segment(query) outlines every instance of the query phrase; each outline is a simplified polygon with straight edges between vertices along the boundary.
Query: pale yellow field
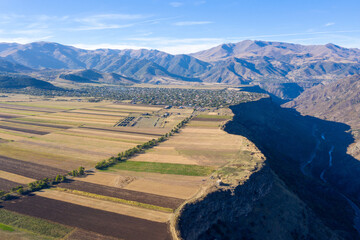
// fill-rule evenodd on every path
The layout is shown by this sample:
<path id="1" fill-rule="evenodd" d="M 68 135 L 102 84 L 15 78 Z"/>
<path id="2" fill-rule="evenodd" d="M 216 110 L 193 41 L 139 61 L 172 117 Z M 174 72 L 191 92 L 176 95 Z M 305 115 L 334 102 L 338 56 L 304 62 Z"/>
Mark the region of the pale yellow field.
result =
<path id="1" fill-rule="evenodd" d="M 125 189 L 137 191 L 160 195 L 169 197 L 173 197 L 183 199 L 187 199 L 191 197 L 199 190 L 199 186 L 186 186 L 170 184 L 163 183 L 158 181 L 159 180 L 138 179 L 138 180 L 133 181 L 123 188 Z"/>
<path id="2" fill-rule="evenodd" d="M 238 151 L 243 144 L 243 139 L 241 136 L 229 134 L 219 128 L 210 128 L 200 127 L 191 123 L 189 125 L 182 129 L 180 134 L 177 134 L 167 141 L 158 146 L 157 146 L 150 150 L 145 154 L 141 154 L 131 159 L 131 161 L 137 161 L 156 162 L 186 164 L 199 165 L 216 166 L 220 166 L 235 158 Z M 210 122 L 211 124 L 215 123 L 208 121 L 200 121 L 206 125 L 206 124 Z"/>
<path id="3" fill-rule="evenodd" d="M 35 179 L 29 178 L 19 175 L 3 171 L 0 170 L 0 178 L 6 179 L 10 181 L 16 182 L 22 184 L 27 184 L 36 181 Z"/>
<path id="4" fill-rule="evenodd" d="M 112 131 L 114 132 L 89 129 L 79 128 L 72 128 L 62 132 L 58 132 L 58 134 L 69 134 L 69 135 L 73 134 L 76 136 L 80 136 L 92 138 L 104 139 L 108 138 L 114 141 L 132 140 L 138 142 L 144 142 L 148 141 L 152 139 L 152 137 L 148 135 L 135 134 L 118 132 Z"/>
<path id="5" fill-rule="evenodd" d="M 157 222 L 167 222 L 170 218 L 170 213 L 161 212 L 157 211 L 118 203 L 102 200 L 81 196 L 59 191 L 53 190 L 43 190 L 35 194 L 39 196 L 70 203 L 101 210 L 139 218 Z"/>
<path id="6" fill-rule="evenodd" d="M 153 106 L 139 106 L 131 104 L 112 104 L 110 105 L 104 105 L 104 108 L 121 109 L 125 109 L 131 112 L 132 111 L 137 111 L 146 112 L 153 111 L 157 111 L 163 108 L 159 107 Z"/>
<path id="7" fill-rule="evenodd" d="M 80 181 L 92 183 L 99 184 L 107 186 L 114 187 L 122 188 L 136 179 L 135 177 L 127 176 L 111 173 L 100 172 L 96 172 L 96 174 L 87 175 L 86 177 L 78 178 L 76 179 Z"/>
<path id="8" fill-rule="evenodd" d="M 11 146 L 3 144 L 0 144 L 0 155 L 8 157 L 25 161 L 32 162 L 39 164 L 46 165 L 62 169 L 71 170 L 76 169 L 80 166 L 85 166 L 83 167 L 91 168 L 94 166 L 94 162 L 90 161 L 86 159 L 77 158 L 76 156 L 66 156 L 54 154 L 53 152 L 42 152 L 35 148 L 29 149 L 23 149 L 15 146 Z"/>

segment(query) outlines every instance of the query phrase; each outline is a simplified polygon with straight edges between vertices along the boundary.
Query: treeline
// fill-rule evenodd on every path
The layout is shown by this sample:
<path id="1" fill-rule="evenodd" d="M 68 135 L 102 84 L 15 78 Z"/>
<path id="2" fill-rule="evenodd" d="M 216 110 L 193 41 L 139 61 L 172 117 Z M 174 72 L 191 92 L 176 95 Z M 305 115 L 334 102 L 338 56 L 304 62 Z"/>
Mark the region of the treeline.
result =
<path id="1" fill-rule="evenodd" d="M 180 129 L 181 128 L 187 124 L 191 119 L 191 117 L 188 117 L 183 120 L 178 124 L 168 133 L 162 136 L 157 139 L 153 139 L 145 143 L 132 148 L 118 154 L 117 158 L 113 156 L 106 160 L 99 162 L 95 165 L 95 168 L 98 169 L 102 170 L 112 166 L 118 163 L 123 162 L 134 156 L 136 154 L 141 153 L 148 149 L 152 148 L 162 142 L 166 141 L 171 136 L 175 133 L 178 133 Z"/>
<path id="2" fill-rule="evenodd" d="M 29 183 L 26 187 L 21 185 L 13 188 L 8 192 L 4 191 L 0 191 L 0 199 L 3 200 L 9 200 L 17 197 L 18 196 L 24 195 L 44 189 L 49 188 L 62 182 L 66 182 L 66 176 L 80 176 L 85 175 L 85 168 L 83 167 L 79 167 L 79 169 L 74 170 L 65 175 L 58 175 L 54 178 L 44 178 L 44 179 Z"/>

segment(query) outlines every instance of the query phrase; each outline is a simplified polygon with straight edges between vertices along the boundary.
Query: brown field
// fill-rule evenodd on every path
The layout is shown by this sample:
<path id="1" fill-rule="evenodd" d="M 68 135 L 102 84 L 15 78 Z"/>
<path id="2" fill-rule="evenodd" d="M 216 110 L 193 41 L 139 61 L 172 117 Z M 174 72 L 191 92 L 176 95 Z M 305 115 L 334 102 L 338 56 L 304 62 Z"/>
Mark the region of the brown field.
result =
<path id="1" fill-rule="evenodd" d="M 152 194 L 136 191 L 118 188 L 91 183 L 87 182 L 77 181 L 70 181 L 66 183 L 62 183 L 58 185 L 59 187 L 77 190 L 96 194 L 101 195 L 133 201 L 154 205 L 169 208 L 176 209 L 183 201 L 183 200 L 171 197 L 166 197 L 158 195 Z"/>
<path id="2" fill-rule="evenodd" d="M 8 210 L 32 216 L 41 218 L 66 225 L 76 227 L 108 236 L 124 239 L 135 240 L 152 238 L 161 240 L 166 239 L 170 239 L 167 224 L 163 223 L 155 222 L 128 216 L 78 205 L 62 201 L 36 196 L 28 197 L 2 203 L 3 207 Z"/>
<path id="3" fill-rule="evenodd" d="M 60 191 L 52 190 L 42 190 L 35 195 L 47 198 L 70 203 L 82 206 L 100 210 L 129 216 L 150 221 L 163 223 L 167 222 L 170 218 L 170 213 L 161 212 L 149 209 L 141 208 L 133 206 L 120 203 L 113 202 L 105 200 L 101 200 L 73 194 Z"/>
<path id="4" fill-rule="evenodd" d="M 18 186 L 22 184 L 16 182 L 10 181 L 6 179 L 0 178 L 0 190 L 5 191 L 9 191 L 13 188 Z"/>
<path id="5" fill-rule="evenodd" d="M 30 178 L 38 179 L 42 179 L 48 177 L 53 177 L 57 175 L 58 174 L 64 174 L 67 172 L 64 170 L 55 168 L 38 164 L 23 161 L 6 157 L 4 156 L 0 156 L 0 162 L 1 170 L 4 171 L 16 174 Z"/>

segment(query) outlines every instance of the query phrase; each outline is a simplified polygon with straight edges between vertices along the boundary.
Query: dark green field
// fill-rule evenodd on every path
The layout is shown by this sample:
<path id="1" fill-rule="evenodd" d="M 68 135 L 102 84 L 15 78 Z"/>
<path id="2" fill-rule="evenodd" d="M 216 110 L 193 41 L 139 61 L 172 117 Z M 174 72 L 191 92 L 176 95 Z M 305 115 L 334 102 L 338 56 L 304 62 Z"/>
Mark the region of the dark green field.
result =
<path id="1" fill-rule="evenodd" d="M 117 164 L 105 171 L 122 170 L 141 172 L 150 172 L 166 174 L 186 175 L 189 176 L 206 176 L 210 174 L 214 171 L 214 168 L 205 166 L 192 165 L 178 164 L 164 163 L 148 162 L 132 161 L 128 161 Z"/>

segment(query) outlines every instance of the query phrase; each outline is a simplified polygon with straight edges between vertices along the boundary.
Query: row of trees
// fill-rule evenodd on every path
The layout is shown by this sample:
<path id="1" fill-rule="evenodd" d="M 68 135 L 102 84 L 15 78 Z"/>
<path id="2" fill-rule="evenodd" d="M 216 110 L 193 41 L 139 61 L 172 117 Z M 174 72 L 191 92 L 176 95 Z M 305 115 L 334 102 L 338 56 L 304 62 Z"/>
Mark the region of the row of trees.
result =
<path id="1" fill-rule="evenodd" d="M 175 133 L 178 133 L 180 129 L 184 126 L 190 121 L 191 117 L 187 117 L 189 118 L 186 118 L 178 124 L 168 133 L 162 136 L 157 139 L 153 139 L 145 143 L 132 148 L 118 154 L 117 158 L 113 156 L 106 160 L 97 163 L 95 166 L 96 169 L 100 169 L 102 170 L 112 166 L 116 164 L 117 163 L 123 162 L 134 156 L 136 154 L 141 153 L 148 149 L 152 148 L 162 142 L 166 141 L 171 136 Z"/>
<path id="2" fill-rule="evenodd" d="M 58 184 L 67 180 L 66 176 L 81 176 L 86 174 L 85 172 L 85 168 L 83 167 L 79 167 L 79 169 L 74 170 L 65 175 L 61 175 L 59 174 L 54 178 L 44 178 L 44 179 L 29 183 L 26 187 L 21 185 L 13 188 L 9 192 L 1 191 L 0 192 L 0 199 L 3 200 L 7 200 L 15 198 L 18 195 L 26 195 L 32 192 L 33 192 L 48 188 Z"/>

